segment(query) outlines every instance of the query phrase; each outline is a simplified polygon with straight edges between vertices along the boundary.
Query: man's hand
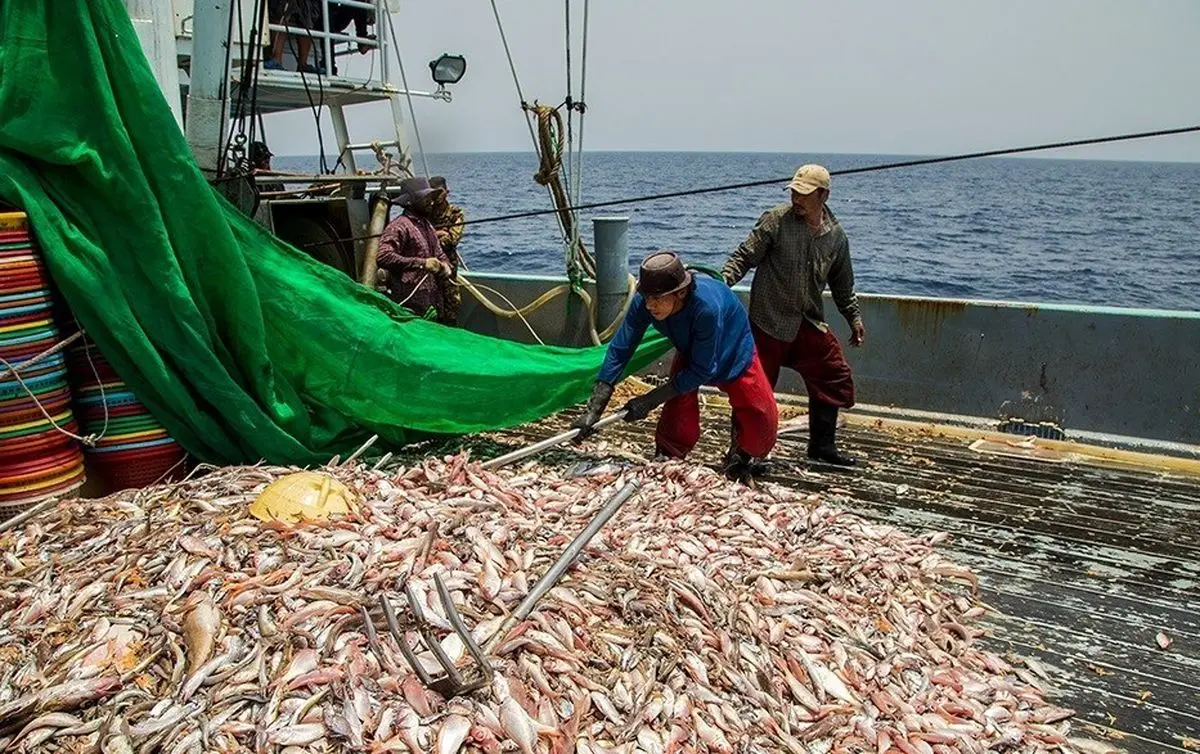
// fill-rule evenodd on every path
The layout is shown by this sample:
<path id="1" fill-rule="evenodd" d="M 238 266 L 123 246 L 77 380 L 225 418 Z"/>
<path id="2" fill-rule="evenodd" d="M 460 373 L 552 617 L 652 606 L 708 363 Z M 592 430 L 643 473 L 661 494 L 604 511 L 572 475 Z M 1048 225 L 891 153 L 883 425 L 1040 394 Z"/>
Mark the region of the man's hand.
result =
<path id="1" fill-rule="evenodd" d="M 578 429 L 579 433 L 573 441 L 577 443 L 594 433 L 594 426 L 600 419 L 611 397 L 613 390 L 613 386 L 601 381 L 597 381 L 590 399 L 583 415 L 572 424 L 572 429 Z"/>
<path id="2" fill-rule="evenodd" d="M 424 266 L 425 270 L 439 277 L 443 278 L 448 277 L 452 274 L 452 270 L 448 264 L 434 257 L 429 257 L 424 262 Z"/>
<path id="3" fill-rule="evenodd" d="M 851 327 L 852 331 L 850 340 L 850 344 L 855 347 L 859 347 L 864 344 L 866 335 L 865 327 L 862 318 L 855 320 Z"/>
<path id="4" fill-rule="evenodd" d="M 668 382 L 642 395 L 637 396 L 628 401 L 623 408 L 626 412 L 624 421 L 629 422 L 642 420 L 647 417 L 652 410 L 680 394 L 669 380 Z"/>

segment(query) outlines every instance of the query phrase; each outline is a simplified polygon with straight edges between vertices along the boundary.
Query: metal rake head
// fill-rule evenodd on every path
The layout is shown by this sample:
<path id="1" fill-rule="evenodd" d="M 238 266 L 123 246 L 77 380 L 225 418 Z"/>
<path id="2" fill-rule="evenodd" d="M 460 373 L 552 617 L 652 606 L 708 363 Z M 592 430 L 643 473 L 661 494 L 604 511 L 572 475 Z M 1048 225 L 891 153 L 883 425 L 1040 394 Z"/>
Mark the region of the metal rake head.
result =
<path id="1" fill-rule="evenodd" d="M 408 582 L 404 583 L 404 591 L 409 610 L 409 623 L 418 631 L 426 647 L 435 657 L 443 672 L 432 676 L 420 661 L 406 637 L 406 631 L 401 627 L 395 611 L 385 596 L 380 594 L 378 600 L 390 633 L 395 640 L 405 660 L 423 684 L 446 698 L 469 693 L 486 686 L 491 682 L 494 671 L 455 607 L 450 593 L 439 574 L 435 574 L 434 579 L 441 603 L 454 632 L 458 635 L 477 666 L 473 669 L 460 670 L 444 651 Z M 391 664 L 379 643 L 372 618 L 364 604 L 360 608 L 370 646 L 383 663 Z"/>

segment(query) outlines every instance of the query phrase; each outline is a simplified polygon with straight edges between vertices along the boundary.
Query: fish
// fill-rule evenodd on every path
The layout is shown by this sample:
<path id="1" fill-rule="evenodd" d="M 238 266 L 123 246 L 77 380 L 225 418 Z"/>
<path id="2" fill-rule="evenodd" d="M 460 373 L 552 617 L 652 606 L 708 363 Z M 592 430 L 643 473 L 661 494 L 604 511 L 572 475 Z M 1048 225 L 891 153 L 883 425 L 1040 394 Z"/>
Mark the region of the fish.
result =
<path id="1" fill-rule="evenodd" d="M 835 494 L 751 490 L 705 468 L 677 461 L 622 465 L 589 475 L 534 461 L 514 470 L 486 471 L 465 451 L 378 470 L 357 464 L 320 467 L 360 500 L 357 510 L 324 522 L 264 523 L 247 511 L 261 489 L 295 469 L 267 465 L 217 468 L 193 479 L 87 501 L 67 499 L 3 536 L 0 606 L 16 619 L 0 624 L 0 714 L 4 746 L 108 752 L 217 750 L 371 752 L 611 754 L 756 751 L 981 752 L 1015 746 L 1053 752 L 1073 735 L 1074 712 L 1044 698 L 1058 671 L 1029 660 L 1009 662 L 981 646 L 978 621 L 986 612 L 958 582 L 978 586 L 976 574 L 941 550 L 944 538 L 878 525 L 840 509 Z M 402 586 L 410 584 L 435 638 L 468 679 L 479 672 L 442 608 L 432 577 L 439 574 L 478 643 L 486 643 L 594 514 L 598 503 L 634 477 L 641 486 L 528 616 L 499 639 L 487 659 L 494 667 L 491 688 L 449 699 L 424 685 L 399 652 L 402 639 L 429 671 L 442 674 L 411 616 Z M 381 596 L 396 606 L 399 637 L 393 636 L 379 606 Z"/>
<path id="2" fill-rule="evenodd" d="M 188 613 L 183 625 L 183 638 L 187 662 L 187 674 L 191 675 L 211 658 L 222 621 L 220 612 L 212 600 L 206 594 Z"/>
<path id="3" fill-rule="evenodd" d="M 471 720 L 460 714 L 451 714 L 443 721 L 437 736 L 437 754 L 457 754 L 469 735 L 472 725 Z"/>

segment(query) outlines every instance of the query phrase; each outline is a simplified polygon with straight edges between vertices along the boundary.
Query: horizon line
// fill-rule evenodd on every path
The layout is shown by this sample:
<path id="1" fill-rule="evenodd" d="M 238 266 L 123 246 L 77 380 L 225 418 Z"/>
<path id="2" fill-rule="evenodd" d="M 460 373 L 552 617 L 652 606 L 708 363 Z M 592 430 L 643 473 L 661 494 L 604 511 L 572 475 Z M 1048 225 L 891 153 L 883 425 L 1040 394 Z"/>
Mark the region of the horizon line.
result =
<path id="1" fill-rule="evenodd" d="M 797 152 L 770 150 L 657 149 L 651 148 L 628 148 L 624 149 L 600 149 L 588 150 L 583 154 L 700 154 L 797 156 L 810 155 L 849 157 L 886 157 L 910 159 L 940 158 L 955 156 L 955 152 L 945 154 L 905 152 L 861 152 L 813 151 Z M 975 160 L 1065 160 L 1087 162 L 1106 162 L 1187 165 L 1200 165 L 1200 159 L 1151 159 L 1114 157 L 1102 158 L 1081 156 L 1026 154 L 971 158 Z M 427 151 L 425 155 L 489 155 L 510 154 L 537 155 L 534 150 L 528 148 L 510 149 Z M 290 154 L 276 153 L 273 158 L 320 158 L 319 153 L 294 153 Z M 336 159 L 337 154 L 327 154 L 326 159 Z M 410 154 L 415 155 L 421 154 L 414 149 Z"/>

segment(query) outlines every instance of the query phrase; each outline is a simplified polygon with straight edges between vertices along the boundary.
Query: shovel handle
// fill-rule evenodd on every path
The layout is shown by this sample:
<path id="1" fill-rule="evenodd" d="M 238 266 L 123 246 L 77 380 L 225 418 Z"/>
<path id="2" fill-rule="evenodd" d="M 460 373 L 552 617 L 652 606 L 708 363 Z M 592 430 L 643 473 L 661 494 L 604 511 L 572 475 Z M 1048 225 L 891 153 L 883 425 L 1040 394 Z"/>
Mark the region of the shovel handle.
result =
<path id="1" fill-rule="evenodd" d="M 485 469 L 495 469 L 571 440 L 577 437 L 581 430 L 577 429 L 572 429 L 568 431 L 490 460 L 480 465 Z M 593 425 L 593 430 L 597 430 L 624 418 L 627 412 L 625 410 L 621 410 L 602 418 Z"/>
<path id="2" fill-rule="evenodd" d="M 572 542 L 546 573 L 534 586 L 526 597 L 508 617 L 484 645 L 484 652 L 489 651 L 497 641 L 507 635 L 516 624 L 526 619 L 532 612 L 539 600 L 556 585 L 563 575 L 569 570 L 580 553 L 593 537 L 638 489 L 640 485 L 636 480 L 631 480 L 606 502 L 604 506 L 588 525 Z"/>

